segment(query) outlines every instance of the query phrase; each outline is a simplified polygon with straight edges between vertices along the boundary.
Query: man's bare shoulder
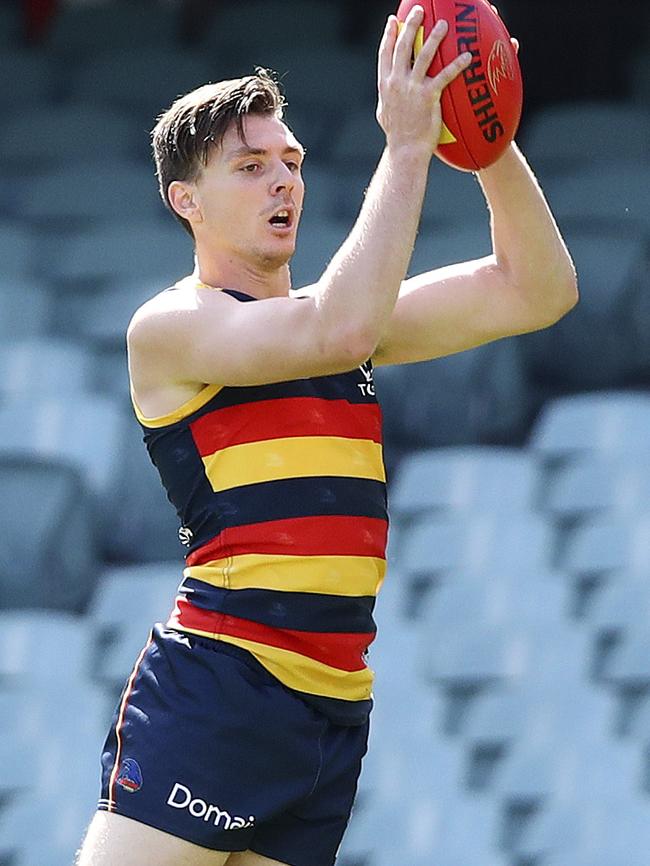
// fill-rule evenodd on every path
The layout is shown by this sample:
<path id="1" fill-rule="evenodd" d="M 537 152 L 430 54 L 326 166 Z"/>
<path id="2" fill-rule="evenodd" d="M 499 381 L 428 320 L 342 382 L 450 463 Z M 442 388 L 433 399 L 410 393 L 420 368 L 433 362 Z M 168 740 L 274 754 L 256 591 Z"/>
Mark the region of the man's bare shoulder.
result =
<path id="1" fill-rule="evenodd" d="M 154 295 L 138 307 L 132 315 L 127 331 L 127 341 L 131 342 L 142 337 L 153 338 L 156 334 L 169 335 L 169 329 L 182 326 L 183 321 L 206 306 L 212 309 L 224 308 L 233 299 L 218 290 L 197 286 L 195 282 L 183 280 L 166 288 Z"/>

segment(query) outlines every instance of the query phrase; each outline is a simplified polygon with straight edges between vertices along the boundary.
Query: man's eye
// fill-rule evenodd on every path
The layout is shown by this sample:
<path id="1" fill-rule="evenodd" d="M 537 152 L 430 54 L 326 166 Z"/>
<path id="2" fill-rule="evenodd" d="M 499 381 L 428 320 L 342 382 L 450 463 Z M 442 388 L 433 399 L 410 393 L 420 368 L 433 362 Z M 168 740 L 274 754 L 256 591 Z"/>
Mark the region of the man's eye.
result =
<path id="1" fill-rule="evenodd" d="M 287 167 L 293 172 L 298 172 L 300 169 L 300 164 L 296 162 L 290 161 L 286 163 Z"/>
<path id="2" fill-rule="evenodd" d="M 243 166 L 242 170 L 246 172 L 253 173 L 259 168 L 259 164 L 248 164 L 244 166 Z"/>

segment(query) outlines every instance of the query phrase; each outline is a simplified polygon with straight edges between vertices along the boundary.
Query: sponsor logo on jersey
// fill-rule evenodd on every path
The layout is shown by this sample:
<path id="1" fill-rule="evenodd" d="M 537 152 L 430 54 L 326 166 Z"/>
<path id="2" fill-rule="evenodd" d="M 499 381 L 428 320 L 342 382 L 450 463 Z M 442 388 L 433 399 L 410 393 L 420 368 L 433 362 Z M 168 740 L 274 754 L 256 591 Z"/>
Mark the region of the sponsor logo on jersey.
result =
<path id="1" fill-rule="evenodd" d="M 177 809 L 186 809 L 195 818 L 212 823 L 214 827 L 218 827 L 225 830 L 233 830 L 247 828 L 253 826 L 255 822 L 255 816 L 243 817 L 234 815 L 217 805 L 208 803 L 203 799 L 195 798 L 188 787 L 176 781 L 167 799 L 167 805 Z"/>
<path id="2" fill-rule="evenodd" d="M 193 533 L 189 527 L 181 526 L 178 531 L 178 536 L 181 543 L 185 546 L 190 546 L 191 542 L 193 538 Z"/>
<path id="3" fill-rule="evenodd" d="M 136 792 L 142 787 L 143 781 L 142 773 L 137 761 L 131 758 L 125 758 L 121 763 L 116 782 L 121 787 L 125 790 L 132 793 Z"/>
<path id="4" fill-rule="evenodd" d="M 372 363 L 369 359 L 368 361 L 358 367 L 362 373 L 365 381 L 362 383 L 356 383 L 364 396 L 375 396 L 375 387 L 373 378 Z"/>

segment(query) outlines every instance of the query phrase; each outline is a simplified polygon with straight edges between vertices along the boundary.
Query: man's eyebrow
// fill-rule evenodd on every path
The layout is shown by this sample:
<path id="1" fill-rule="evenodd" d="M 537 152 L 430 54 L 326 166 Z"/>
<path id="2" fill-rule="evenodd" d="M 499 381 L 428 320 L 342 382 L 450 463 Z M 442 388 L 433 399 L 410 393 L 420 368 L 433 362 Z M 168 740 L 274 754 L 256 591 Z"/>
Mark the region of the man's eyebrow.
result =
<path id="1" fill-rule="evenodd" d="M 256 148 L 244 145 L 228 153 L 226 158 L 229 160 L 236 159 L 245 156 L 263 156 L 268 155 L 269 151 L 262 148 Z M 301 147 L 291 146 L 287 146 L 283 151 L 283 155 L 290 154 L 297 154 L 301 157 L 303 157 L 305 152 Z"/>

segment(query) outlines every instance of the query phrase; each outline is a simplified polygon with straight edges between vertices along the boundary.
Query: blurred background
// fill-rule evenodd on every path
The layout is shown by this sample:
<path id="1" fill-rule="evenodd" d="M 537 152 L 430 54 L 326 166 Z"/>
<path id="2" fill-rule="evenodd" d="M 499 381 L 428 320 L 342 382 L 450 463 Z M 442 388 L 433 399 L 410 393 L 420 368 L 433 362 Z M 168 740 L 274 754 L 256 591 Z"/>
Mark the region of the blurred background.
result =
<path id="1" fill-rule="evenodd" d="M 650 847 L 650 152 L 650 19 L 647 3 L 502 1 L 500 12 L 520 42 L 527 103 L 518 140 L 542 184 L 578 266 L 582 303 L 554 328 L 433 362 L 375 372 L 384 411 L 392 520 L 389 573 L 376 609 L 380 633 L 370 656 L 378 677 L 372 735 L 354 816 L 339 859 L 346 866 L 646 866 Z M 295 285 L 315 280 L 351 226 L 383 142 L 375 120 L 375 53 L 388 3 L 350 4 L 333 0 L 133 0 L 67 3 L 50 0 L 0 1 L 0 720 L 0 866 L 69 866 L 98 797 L 99 754 L 113 707 L 152 622 L 167 617 L 183 567 L 177 522 L 149 462 L 129 405 L 123 334 L 136 306 L 192 269 L 192 247 L 158 198 L 148 143 L 155 117 L 178 95 L 208 81 L 250 73 L 257 63 L 280 73 L 289 102 L 288 120 L 308 149 L 306 209 L 293 268 Z M 488 213 L 475 178 L 434 162 L 411 273 L 489 252 Z"/>

